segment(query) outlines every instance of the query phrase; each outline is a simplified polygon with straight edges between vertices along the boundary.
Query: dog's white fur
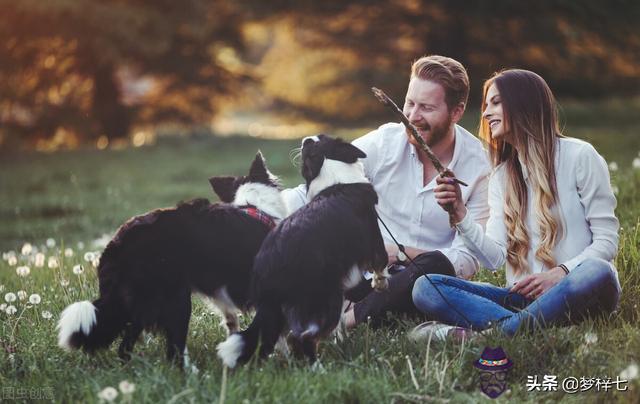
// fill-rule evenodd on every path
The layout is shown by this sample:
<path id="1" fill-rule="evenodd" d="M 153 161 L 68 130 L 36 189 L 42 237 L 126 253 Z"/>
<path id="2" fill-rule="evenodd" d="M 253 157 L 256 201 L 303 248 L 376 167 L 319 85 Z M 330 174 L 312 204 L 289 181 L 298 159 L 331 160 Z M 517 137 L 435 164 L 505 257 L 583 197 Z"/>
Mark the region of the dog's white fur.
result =
<path id="1" fill-rule="evenodd" d="M 232 334 L 227 340 L 217 345 L 217 349 L 218 355 L 226 366 L 233 368 L 237 365 L 237 361 L 242 353 L 244 342 L 240 334 Z"/>
<path id="2" fill-rule="evenodd" d="M 90 331 L 97 321 L 96 316 L 96 307 L 89 301 L 83 301 L 74 303 L 62 311 L 57 327 L 59 329 L 58 342 L 59 347 L 68 350 L 73 349 L 69 341 L 71 337 L 75 332 L 82 331 L 83 334 L 88 335 Z"/>
<path id="3" fill-rule="evenodd" d="M 287 209 L 284 200 L 281 195 L 280 190 L 274 187 L 257 183 L 247 183 L 240 186 L 237 191 L 233 204 L 236 206 L 251 205 L 263 211 L 274 219 L 277 223 L 287 216 Z"/>
<path id="4" fill-rule="evenodd" d="M 344 162 L 330 159 L 325 159 L 317 177 L 312 180 L 307 191 L 307 196 L 308 200 L 312 199 L 323 190 L 333 185 L 340 184 L 365 183 L 369 182 L 364 173 L 364 167 L 360 161 L 350 164 Z"/>

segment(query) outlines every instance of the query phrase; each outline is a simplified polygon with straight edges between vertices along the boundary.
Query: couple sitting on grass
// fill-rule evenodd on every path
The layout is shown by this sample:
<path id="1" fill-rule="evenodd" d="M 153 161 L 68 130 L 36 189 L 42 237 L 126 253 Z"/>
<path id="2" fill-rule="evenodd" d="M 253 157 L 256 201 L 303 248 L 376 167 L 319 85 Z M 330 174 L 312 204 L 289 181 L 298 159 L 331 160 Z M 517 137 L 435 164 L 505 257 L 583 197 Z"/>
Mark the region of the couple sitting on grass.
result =
<path id="1" fill-rule="evenodd" d="M 354 141 L 368 156 L 362 160 L 367 176 L 379 195 L 378 213 L 392 234 L 381 226 L 389 257 L 390 270 L 389 289 L 381 293 L 372 292 L 367 279 L 349 292 L 343 320 L 349 328 L 366 321 L 374 326 L 382 324 L 389 314 L 422 314 L 428 321 L 413 330 L 414 337 L 468 338 L 480 331 L 492 329 L 510 336 L 526 330 L 578 322 L 585 317 L 612 313 L 618 304 L 621 290 L 613 260 L 617 252 L 619 223 L 614 213 L 616 202 L 610 184 L 607 163 L 588 142 L 565 137 L 560 133 L 555 100 L 546 82 L 535 73 L 524 70 L 504 70 L 485 82 L 479 135 L 487 144 L 490 162 L 480 141 L 457 124 L 464 112 L 469 92 L 469 80 L 465 69 L 459 62 L 443 56 L 426 56 L 413 63 L 403 111 L 444 166 L 469 186 L 461 187 L 449 177 L 441 177 L 418 145 L 401 124 L 389 123 Z M 468 280 L 477 272 L 479 265 L 494 270 L 506 264 L 506 288 Z M 306 202 L 303 186 L 285 191 L 285 200 L 292 209 Z M 393 237 L 405 247 L 405 254 L 398 250 Z"/>

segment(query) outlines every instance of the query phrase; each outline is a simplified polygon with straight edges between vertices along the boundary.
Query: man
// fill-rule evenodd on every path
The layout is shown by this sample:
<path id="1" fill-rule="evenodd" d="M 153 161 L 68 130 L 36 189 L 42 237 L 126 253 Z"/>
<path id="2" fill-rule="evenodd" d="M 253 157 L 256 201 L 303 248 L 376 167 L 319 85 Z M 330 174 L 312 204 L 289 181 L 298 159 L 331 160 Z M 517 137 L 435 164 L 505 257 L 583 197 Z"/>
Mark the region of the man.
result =
<path id="1" fill-rule="evenodd" d="M 389 258 L 391 276 L 388 290 L 381 293 L 373 292 L 365 281 L 347 294 L 348 299 L 355 302 L 344 314 L 347 328 L 369 319 L 372 325 L 379 325 L 386 312 L 403 313 L 418 313 L 411 300 L 411 291 L 416 278 L 427 273 L 437 273 L 470 278 L 478 268 L 477 260 L 470 254 L 449 223 L 448 215 L 438 206 L 434 197 L 435 179 L 438 173 L 424 152 L 401 123 L 388 123 L 352 142 L 368 155 L 362 161 L 365 172 L 379 196 L 378 213 L 397 241 L 404 245 L 407 255 L 414 260 L 415 266 L 398 257 L 398 248 L 387 230 L 380 225 Z M 420 135 L 445 167 L 456 173 L 457 178 L 469 184 L 462 189 L 463 201 L 474 220 L 484 224 L 488 218 L 487 189 L 490 166 L 480 141 L 457 124 L 464 112 L 469 92 L 469 80 L 465 69 L 459 62 L 447 57 L 433 55 L 423 57 L 414 62 L 402 113 L 418 128 Z M 303 185 L 282 193 L 290 211 L 306 203 L 306 189 Z"/>

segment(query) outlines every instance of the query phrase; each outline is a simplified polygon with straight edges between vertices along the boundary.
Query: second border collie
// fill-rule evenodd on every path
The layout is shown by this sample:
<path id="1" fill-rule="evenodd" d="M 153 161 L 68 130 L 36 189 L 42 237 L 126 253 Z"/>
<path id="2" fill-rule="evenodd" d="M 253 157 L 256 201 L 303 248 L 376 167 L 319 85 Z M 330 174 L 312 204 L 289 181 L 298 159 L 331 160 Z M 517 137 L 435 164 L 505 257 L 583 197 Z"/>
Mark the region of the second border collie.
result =
<path id="1" fill-rule="evenodd" d="M 320 339 L 328 336 L 339 324 L 344 291 L 354 286 L 361 278 L 363 269 L 375 270 L 379 277 L 386 267 L 388 258 L 379 229 L 375 209 L 377 194 L 364 175 L 363 168 L 357 159 L 366 157 L 365 153 L 349 143 L 323 135 L 302 140 L 302 175 L 306 182 L 309 202 L 278 225 L 266 238 L 255 260 L 252 284 L 252 298 L 256 306 L 256 315 L 247 330 L 233 334 L 217 347 L 219 356 L 229 368 L 248 361 L 260 344 L 260 358 L 270 354 L 283 331 L 290 330 L 289 342 L 296 357 L 306 356 L 313 364 L 317 358 L 317 345 Z"/>
<path id="2" fill-rule="evenodd" d="M 59 323 L 59 346 L 66 348 L 81 348 L 89 352 L 108 347 L 118 336 L 124 335 L 118 351 L 120 358 L 127 360 L 142 329 L 163 332 L 167 337 L 167 359 L 176 360 L 184 354 L 191 311 L 191 293 L 198 292 L 209 298 L 225 314 L 229 331 L 237 331 L 237 310 L 247 309 L 251 270 L 254 258 L 267 234 L 285 215 L 285 205 L 280 195 L 279 182 L 266 168 L 262 155 L 258 152 L 251 166 L 249 175 L 240 177 L 214 177 L 210 179 L 211 185 L 224 203 L 211 204 L 205 199 L 199 199 L 167 209 L 159 209 L 131 219 L 121 227 L 103 252 L 97 269 L 100 295 L 96 300 L 73 303 L 63 311 Z"/>

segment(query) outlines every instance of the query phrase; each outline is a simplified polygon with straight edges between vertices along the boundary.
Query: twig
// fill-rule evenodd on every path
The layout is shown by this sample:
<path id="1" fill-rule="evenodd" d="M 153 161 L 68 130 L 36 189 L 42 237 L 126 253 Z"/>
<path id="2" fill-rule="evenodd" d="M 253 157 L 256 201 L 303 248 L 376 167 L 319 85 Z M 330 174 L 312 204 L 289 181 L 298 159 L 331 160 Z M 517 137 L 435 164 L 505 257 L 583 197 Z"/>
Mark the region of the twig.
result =
<path id="1" fill-rule="evenodd" d="M 466 183 L 454 177 L 452 172 L 443 166 L 437 157 L 419 134 L 417 129 L 408 119 L 395 103 L 381 90 L 372 86 L 372 90 L 377 99 L 391 110 L 402 122 L 409 131 L 412 136 L 420 146 L 439 173 L 441 177 L 452 177 L 455 182 L 463 186 L 469 186 Z"/>

